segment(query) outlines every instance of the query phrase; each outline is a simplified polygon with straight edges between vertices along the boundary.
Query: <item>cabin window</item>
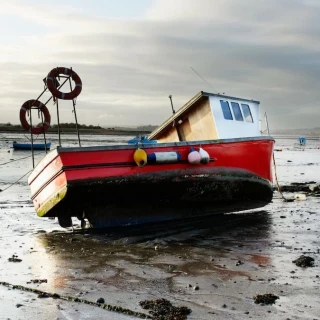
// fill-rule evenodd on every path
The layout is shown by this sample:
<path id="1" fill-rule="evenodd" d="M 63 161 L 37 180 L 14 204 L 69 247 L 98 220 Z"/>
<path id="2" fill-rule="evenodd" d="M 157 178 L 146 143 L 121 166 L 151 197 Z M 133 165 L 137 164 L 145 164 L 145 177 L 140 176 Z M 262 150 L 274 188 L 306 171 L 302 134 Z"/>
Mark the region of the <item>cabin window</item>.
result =
<path id="1" fill-rule="evenodd" d="M 253 118 L 251 113 L 250 108 L 247 104 L 241 104 L 243 114 L 246 122 L 251 122 L 251 123 L 253 122 Z"/>
<path id="2" fill-rule="evenodd" d="M 239 104 L 235 102 L 231 102 L 231 104 L 233 112 L 234 115 L 236 120 L 239 121 L 244 121 L 240 108 Z"/>
<path id="3" fill-rule="evenodd" d="M 229 105 L 228 101 L 220 100 L 220 102 L 223 114 L 225 119 L 229 120 L 233 120 L 233 118 Z"/>

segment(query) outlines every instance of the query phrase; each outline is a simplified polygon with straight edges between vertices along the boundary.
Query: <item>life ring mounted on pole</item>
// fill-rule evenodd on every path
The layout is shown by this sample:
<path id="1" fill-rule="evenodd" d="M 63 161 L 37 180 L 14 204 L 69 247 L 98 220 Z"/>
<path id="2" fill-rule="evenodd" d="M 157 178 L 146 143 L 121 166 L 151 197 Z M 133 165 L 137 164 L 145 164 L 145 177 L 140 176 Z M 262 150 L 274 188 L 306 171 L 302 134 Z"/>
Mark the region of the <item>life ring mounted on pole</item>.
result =
<path id="1" fill-rule="evenodd" d="M 81 93 L 82 89 L 82 82 L 78 74 L 71 69 L 62 67 L 59 67 L 52 69 L 49 73 L 47 77 L 47 86 L 49 90 L 55 98 L 66 100 L 72 100 L 74 99 Z M 59 76 L 61 74 L 63 74 L 71 77 L 71 78 L 75 83 L 75 87 L 72 91 L 68 93 L 64 93 L 58 90 L 55 84 L 55 78 Z"/>
<path id="2" fill-rule="evenodd" d="M 50 125 L 51 117 L 49 112 L 47 108 L 43 103 L 38 100 L 32 100 L 34 99 L 26 101 L 21 107 L 20 112 L 20 121 L 23 128 L 27 131 L 30 131 L 30 127 L 33 134 L 40 134 L 45 132 L 49 129 Z M 31 113 L 31 107 L 35 107 L 39 109 L 43 114 L 44 118 L 43 125 L 40 127 L 33 127 L 31 128 L 30 124 L 28 122 L 26 118 L 26 113 L 29 109 Z"/>

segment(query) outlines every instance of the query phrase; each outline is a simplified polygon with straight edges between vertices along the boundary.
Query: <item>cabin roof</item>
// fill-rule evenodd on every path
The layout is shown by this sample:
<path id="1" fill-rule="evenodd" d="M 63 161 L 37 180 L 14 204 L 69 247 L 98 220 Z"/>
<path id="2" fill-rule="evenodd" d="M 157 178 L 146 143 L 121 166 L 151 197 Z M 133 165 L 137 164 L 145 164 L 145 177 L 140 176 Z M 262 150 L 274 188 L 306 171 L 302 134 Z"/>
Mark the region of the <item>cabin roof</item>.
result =
<path id="1" fill-rule="evenodd" d="M 172 126 L 172 125 L 175 121 L 179 121 L 186 112 L 191 110 L 194 107 L 195 103 L 199 101 L 207 98 L 211 96 L 227 99 L 236 100 L 246 102 L 252 102 L 258 104 L 260 104 L 260 102 L 252 99 L 246 99 L 230 96 L 229 96 L 222 94 L 218 94 L 201 91 L 192 98 L 184 105 L 170 117 L 157 128 L 149 135 L 149 139 L 153 139 L 155 138 L 161 133 L 166 130 L 167 130 L 169 125 Z"/>

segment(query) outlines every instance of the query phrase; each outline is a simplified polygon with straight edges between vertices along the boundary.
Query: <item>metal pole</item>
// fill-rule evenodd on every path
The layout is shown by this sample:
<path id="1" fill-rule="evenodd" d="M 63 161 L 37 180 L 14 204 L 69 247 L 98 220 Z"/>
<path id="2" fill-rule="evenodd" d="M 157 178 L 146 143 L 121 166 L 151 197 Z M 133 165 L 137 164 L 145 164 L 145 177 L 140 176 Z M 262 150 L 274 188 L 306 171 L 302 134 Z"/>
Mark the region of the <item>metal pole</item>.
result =
<path id="1" fill-rule="evenodd" d="M 79 145 L 81 148 L 80 136 L 78 127 L 77 116 L 76 112 L 75 103 L 74 99 L 72 99 L 73 106 L 73 110 L 75 117 L 76 127 L 78 138 Z M 72 92 L 73 88 L 72 90 L 72 85 L 70 77 L 69 78 L 70 89 Z"/>
<path id="2" fill-rule="evenodd" d="M 43 131 L 44 137 L 45 147 L 45 151 L 47 154 L 47 149 L 46 138 L 46 134 L 44 129 Z M 42 127 L 44 127 L 43 118 L 43 114 L 41 110 L 39 111 L 41 111 L 41 115 Z"/>
<path id="3" fill-rule="evenodd" d="M 37 98 L 37 99 L 34 100 L 37 101 L 40 99 L 40 98 L 44 93 L 47 89 L 46 87 L 42 92 Z"/>
<path id="4" fill-rule="evenodd" d="M 179 125 L 176 128 L 177 133 L 179 140 L 179 141 L 183 141 L 183 138 L 181 133 L 181 129 Z M 175 112 L 172 101 L 172 95 L 169 95 L 169 97 L 171 104 L 173 114 L 174 116 Z M 173 120 L 173 126 L 175 126 L 175 120 Z"/>
<path id="5" fill-rule="evenodd" d="M 61 141 L 60 128 L 59 115 L 58 98 L 56 100 L 57 110 L 57 114 L 58 128 L 59 144 L 60 147 L 61 145 Z M 65 79 L 65 81 L 56 89 L 60 89 L 70 78 L 70 76 Z M 47 105 L 47 103 L 54 97 L 52 96 L 46 101 L 45 105 Z"/>
<path id="6" fill-rule="evenodd" d="M 33 141 L 33 135 L 32 128 L 33 130 L 32 121 L 32 109 L 31 107 L 33 106 L 30 106 L 30 122 L 31 138 L 31 146 L 32 156 L 32 160 L 33 168 L 35 167 L 34 160 L 34 156 Z"/>
<path id="7" fill-rule="evenodd" d="M 268 123 L 267 114 L 265 111 L 265 116 L 267 128 L 268 134 L 270 136 L 269 126 Z"/>
<path id="8" fill-rule="evenodd" d="M 59 141 L 59 145 L 61 148 L 61 143 L 60 128 L 59 113 L 58 100 L 60 99 L 56 99 L 57 113 L 58 130 Z"/>
<path id="9" fill-rule="evenodd" d="M 175 114 L 175 112 L 172 101 L 172 95 L 169 95 L 169 98 L 171 102 L 171 105 L 173 114 Z"/>
<path id="10" fill-rule="evenodd" d="M 67 82 L 70 77 L 69 77 L 56 89 L 59 89 Z M 47 103 L 52 99 L 52 95 L 46 102 L 45 105 L 47 105 Z"/>

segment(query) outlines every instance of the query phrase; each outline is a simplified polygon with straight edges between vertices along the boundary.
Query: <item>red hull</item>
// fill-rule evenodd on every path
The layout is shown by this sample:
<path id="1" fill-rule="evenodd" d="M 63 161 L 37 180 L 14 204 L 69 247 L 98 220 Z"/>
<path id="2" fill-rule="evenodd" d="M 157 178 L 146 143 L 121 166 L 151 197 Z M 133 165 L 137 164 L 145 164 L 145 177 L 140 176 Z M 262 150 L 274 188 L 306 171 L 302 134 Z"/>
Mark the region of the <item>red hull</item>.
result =
<path id="1" fill-rule="evenodd" d="M 117 146 L 70 148 L 59 148 L 49 153 L 37 166 L 28 179 L 35 208 L 39 216 L 58 216 L 62 222 L 65 218 L 69 221 L 71 216 L 82 217 L 84 213 L 92 224 L 99 227 L 177 218 L 183 218 L 190 207 L 202 208 L 201 214 L 215 206 L 215 212 L 226 212 L 263 206 L 272 200 L 272 171 L 271 164 L 274 140 L 266 137 L 253 138 L 160 144 L 139 146 L 147 153 L 177 151 L 181 156 L 178 162 L 161 164 L 149 163 L 141 168 L 132 160 L 136 147 L 131 145 Z M 211 161 L 206 164 L 191 165 L 187 160 L 191 147 L 197 148 L 200 146 L 209 153 Z M 146 210 L 149 214 L 140 214 Z M 122 218 L 117 220 L 116 216 Z"/>

